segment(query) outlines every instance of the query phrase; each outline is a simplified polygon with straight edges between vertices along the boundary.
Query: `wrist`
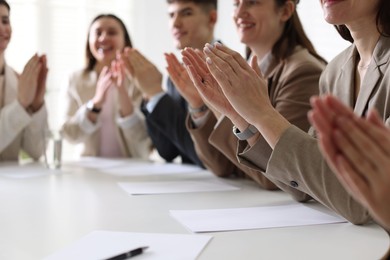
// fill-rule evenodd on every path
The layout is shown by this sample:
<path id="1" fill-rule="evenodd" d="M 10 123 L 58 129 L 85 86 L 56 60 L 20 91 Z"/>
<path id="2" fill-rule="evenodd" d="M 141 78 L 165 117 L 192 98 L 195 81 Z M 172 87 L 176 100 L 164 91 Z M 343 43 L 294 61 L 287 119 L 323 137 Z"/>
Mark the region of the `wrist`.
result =
<path id="1" fill-rule="evenodd" d="M 101 112 L 101 107 L 103 106 L 100 106 L 92 100 L 90 100 L 86 103 L 86 107 L 88 111 L 92 112 L 97 114 Z"/>
<path id="2" fill-rule="evenodd" d="M 159 94 L 164 92 L 162 88 L 160 87 L 159 87 L 145 93 L 145 95 L 144 95 L 147 100 L 149 100 L 155 96 Z"/>

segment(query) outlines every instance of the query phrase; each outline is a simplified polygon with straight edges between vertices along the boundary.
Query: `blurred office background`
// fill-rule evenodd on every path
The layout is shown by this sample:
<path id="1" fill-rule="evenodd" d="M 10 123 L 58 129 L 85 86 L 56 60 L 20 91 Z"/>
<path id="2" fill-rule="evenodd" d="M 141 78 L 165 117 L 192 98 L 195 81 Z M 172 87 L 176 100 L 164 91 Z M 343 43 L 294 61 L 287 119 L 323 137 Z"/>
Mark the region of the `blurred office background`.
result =
<path id="1" fill-rule="evenodd" d="M 165 62 L 163 52 L 170 52 L 178 53 L 173 46 L 168 25 L 167 4 L 165 0 L 26 0 L 7 0 L 11 6 L 11 22 L 13 29 L 12 39 L 6 53 L 7 63 L 15 68 L 17 72 L 21 72 L 25 63 L 35 52 L 47 54 L 49 67 L 48 87 L 46 98 L 49 109 L 49 123 L 51 128 L 58 129 L 61 123 L 60 108 L 61 104 L 60 93 L 62 88 L 66 87 L 68 76 L 70 72 L 83 67 L 87 30 L 92 19 L 97 15 L 103 13 L 113 13 L 124 21 L 129 31 L 133 44 L 153 62 L 165 74 Z M 338 53 L 350 44 L 341 39 L 333 27 L 324 21 L 322 11 L 318 0 L 301 0 L 298 6 L 298 11 L 307 34 L 313 42 L 318 52 L 329 61 Z M 233 11 L 233 0 L 219 0 L 218 20 L 215 36 L 226 45 L 244 54 L 244 46 L 239 42 L 232 19 Z M 64 158 L 72 158 L 72 149 L 66 149 Z"/>

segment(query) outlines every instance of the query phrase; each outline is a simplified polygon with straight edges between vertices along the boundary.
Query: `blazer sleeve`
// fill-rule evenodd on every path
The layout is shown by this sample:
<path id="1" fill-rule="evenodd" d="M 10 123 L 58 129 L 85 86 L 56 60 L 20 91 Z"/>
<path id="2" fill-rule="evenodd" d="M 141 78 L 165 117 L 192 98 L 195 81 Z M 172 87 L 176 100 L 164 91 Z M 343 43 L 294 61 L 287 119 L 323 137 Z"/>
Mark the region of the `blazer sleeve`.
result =
<path id="1" fill-rule="evenodd" d="M 323 67 L 316 65 L 314 67 L 313 62 L 295 62 L 284 68 L 274 75 L 274 80 L 269 80 L 270 93 L 270 100 L 275 109 L 291 123 L 306 131 L 309 129 L 309 123 L 307 117 L 307 113 L 310 109 L 309 99 L 313 95 L 317 95 L 319 90 L 318 83 Z M 280 184 L 276 181 L 263 175 L 264 167 L 250 167 L 245 163 L 241 163 L 237 157 L 237 139 L 232 132 L 232 128 L 233 124 L 225 117 L 214 129 L 210 131 L 208 140 L 211 145 L 227 157 L 230 162 L 230 169 L 233 169 L 239 175 L 245 174 L 251 178 L 262 187 L 266 189 L 276 189 L 276 185 Z M 256 150 L 256 161 L 261 165 L 266 165 L 271 154 L 272 150 L 264 138 L 260 136 L 256 144 L 259 149 Z M 228 167 L 224 168 L 216 161 L 206 159 L 208 167 L 218 175 L 223 174 L 222 171 L 227 171 L 224 174 L 232 174 Z M 303 201 L 310 199 L 308 195 L 293 191 L 290 192 L 296 200 Z M 202 146 L 198 145 L 198 153 L 201 154 L 203 150 L 211 149 L 204 142 Z M 201 142 L 200 137 L 193 136 L 196 142 Z M 247 144 L 245 141 L 241 143 Z"/>
<path id="2" fill-rule="evenodd" d="M 23 131 L 22 144 L 22 149 L 31 157 L 35 160 L 39 159 L 43 153 L 46 146 L 45 142 L 44 133 L 48 128 L 48 124 L 47 120 L 48 116 L 46 106 L 44 103 L 43 106 L 35 113 L 31 116 L 32 118 L 31 122 L 27 126 Z"/>
<path id="3" fill-rule="evenodd" d="M 139 110 L 139 106 L 142 101 L 142 96 L 139 90 L 132 84 L 129 89 L 129 95 L 133 103 L 134 110 L 133 114 L 129 117 L 131 120 L 120 118 L 119 114 L 118 112 L 117 119 L 117 123 L 119 127 L 120 131 L 121 138 L 124 143 L 129 156 L 136 158 L 148 159 L 152 148 L 151 140 L 148 134 L 146 126 L 145 119 L 143 115 Z"/>
<path id="4" fill-rule="evenodd" d="M 313 137 L 291 125 L 282 135 L 275 147 L 267 167 L 266 176 L 272 176 L 285 185 L 307 194 L 336 212 L 354 224 L 364 224 L 372 220 L 367 210 L 359 203 L 353 199 L 343 187 L 327 164 L 319 150 L 316 138 Z"/>
<path id="5" fill-rule="evenodd" d="M 93 123 L 87 118 L 88 111 L 85 104 L 86 100 L 82 100 L 81 94 L 77 89 L 77 84 L 83 79 L 72 75 L 70 78 L 68 87 L 63 95 L 63 106 L 64 122 L 61 128 L 61 132 L 64 137 L 71 143 L 81 143 L 93 133 L 99 129 L 101 125 L 99 117 L 97 123 Z"/>
<path id="6" fill-rule="evenodd" d="M 185 124 L 187 113 L 186 109 L 176 102 L 170 95 L 166 94 L 160 100 L 152 112 L 153 113 L 148 113 L 144 107 L 143 111 L 145 114 L 150 135 L 156 148 L 161 156 L 168 161 L 180 154 L 183 158 L 183 162 L 187 158 L 192 163 L 203 167 L 203 165 L 196 153 L 193 142 Z"/>
<path id="7" fill-rule="evenodd" d="M 219 123 L 212 113 L 209 113 L 206 123 L 197 128 L 192 127 L 192 123 L 189 115 L 187 119 L 187 125 L 195 144 L 195 148 L 200 158 L 207 168 L 216 175 L 220 177 L 248 177 L 254 180 L 261 187 L 272 191 L 278 187 L 257 170 L 252 169 L 238 162 L 236 155 L 236 138 L 232 132 L 233 125 L 229 119 L 224 117 Z"/>
<path id="8" fill-rule="evenodd" d="M 43 135 L 48 126 L 47 121 L 47 112 L 45 104 L 35 114 L 29 115 L 24 108 L 20 105 L 18 101 L 15 100 L 0 110 L 0 154 L 10 145 L 16 145 L 12 142 L 20 135 L 22 136 L 20 146 L 16 149 L 23 149 L 29 156 L 35 160 L 38 160 L 43 153 L 44 149 L 44 139 Z"/>
<path id="9" fill-rule="evenodd" d="M 23 107 L 19 103 L 16 99 L 14 101 L 0 109 L 0 153 L 4 151 L 23 130 L 32 120 L 32 119 Z"/>

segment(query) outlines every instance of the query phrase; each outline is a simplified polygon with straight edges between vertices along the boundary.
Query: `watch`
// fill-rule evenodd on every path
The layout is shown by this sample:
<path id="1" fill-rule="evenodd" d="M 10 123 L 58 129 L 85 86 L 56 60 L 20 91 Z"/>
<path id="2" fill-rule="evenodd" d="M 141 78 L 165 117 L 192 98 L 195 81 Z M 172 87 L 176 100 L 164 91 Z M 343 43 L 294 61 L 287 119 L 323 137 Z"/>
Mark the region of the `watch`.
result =
<path id="1" fill-rule="evenodd" d="M 235 126 L 233 126 L 233 132 L 236 137 L 240 140 L 246 140 L 250 138 L 255 135 L 258 131 L 256 127 L 252 125 L 249 125 L 243 132 L 239 132 L 241 131 Z"/>
<path id="2" fill-rule="evenodd" d="M 101 108 L 96 108 L 92 100 L 89 100 L 86 105 L 86 108 L 90 111 L 94 113 L 99 113 L 101 112 Z"/>

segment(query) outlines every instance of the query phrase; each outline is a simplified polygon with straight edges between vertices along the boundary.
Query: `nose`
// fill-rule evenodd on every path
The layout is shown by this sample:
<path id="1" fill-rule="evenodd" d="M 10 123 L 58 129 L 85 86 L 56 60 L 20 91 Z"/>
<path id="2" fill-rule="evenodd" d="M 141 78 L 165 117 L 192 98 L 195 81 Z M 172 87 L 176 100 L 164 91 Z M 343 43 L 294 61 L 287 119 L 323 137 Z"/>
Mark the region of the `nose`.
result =
<path id="1" fill-rule="evenodd" d="M 105 40 L 108 36 L 107 32 L 103 32 L 99 35 L 98 40 L 100 42 L 101 42 Z"/>
<path id="2" fill-rule="evenodd" d="M 173 17 L 172 15 L 171 22 L 173 28 L 177 28 L 181 26 L 182 22 L 180 16 L 178 15 L 174 15 Z"/>
<path id="3" fill-rule="evenodd" d="M 233 15 L 235 19 L 243 17 L 247 14 L 246 10 L 244 6 L 244 3 L 240 2 L 242 3 L 238 3 L 236 8 L 234 9 L 234 13 Z"/>

